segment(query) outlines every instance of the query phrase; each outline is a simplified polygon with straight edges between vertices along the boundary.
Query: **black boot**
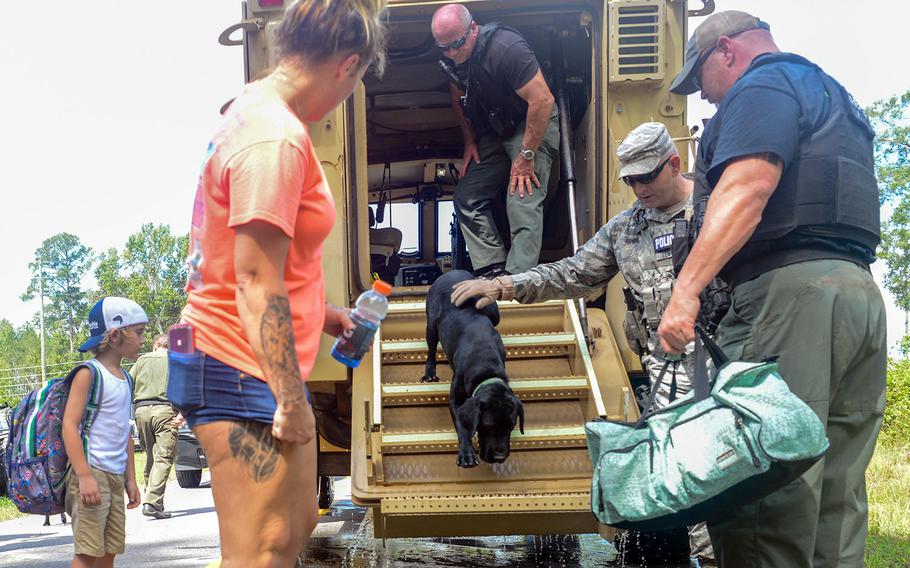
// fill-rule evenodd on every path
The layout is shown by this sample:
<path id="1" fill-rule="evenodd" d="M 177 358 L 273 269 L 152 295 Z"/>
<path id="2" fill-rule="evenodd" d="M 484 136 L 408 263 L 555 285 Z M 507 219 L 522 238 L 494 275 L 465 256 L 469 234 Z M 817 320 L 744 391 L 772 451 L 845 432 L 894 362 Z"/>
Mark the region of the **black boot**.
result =
<path id="1" fill-rule="evenodd" d="M 164 510 L 163 507 L 157 507 L 149 503 L 142 504 L 142 514 L 145 516 L 153 517 L 157 519 L 167 519 L 172 517 L 171 513 Z"/>

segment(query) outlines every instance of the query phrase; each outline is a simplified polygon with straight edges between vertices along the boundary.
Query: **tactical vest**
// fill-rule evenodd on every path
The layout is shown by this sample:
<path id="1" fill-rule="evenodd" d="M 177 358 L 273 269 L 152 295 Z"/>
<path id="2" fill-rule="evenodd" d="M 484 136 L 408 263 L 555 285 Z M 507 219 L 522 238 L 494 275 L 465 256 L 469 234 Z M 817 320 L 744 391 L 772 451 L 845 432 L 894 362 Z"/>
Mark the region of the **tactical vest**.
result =
<path id="1" fill-rule="evenodd" d="M 469 60 L 455 69 L 463 81 L 465 94 L 462 104 L 465 116 L 478 136 L 485 134 L 491 134 L 501 137 L 511 136 L 518 126 L 526 117 L 528 105 L 508 84 L 485 67 L 486 52 L 491 38 L 498 30 L 507 30 L 520 35 L 516 29 L 495 22 L 484 25 L 479 28 L 475 47 Z"/>
<path id="2" fill-rule="evenodd" d="M 849 94 L 839 83 L 819 69 L 817 73 L 825 88 L 830 105 L 828 116 L 820 127 L 801 140 L 798 155 L 784 171 L 776 189 L 766 205 L 759 224 L 747 243 L 731 260 L 729 266 L 745 266 L 757 259 L 774 254 L 781 255 L 780 267 L 788 263 L 782 249 L 799 248 L 801 243 L 817 238 L 848 242 L 856 251 L 857 260 L 868 262 L 880 241 L 879 194 L 875 177 L 872 143 L 874 132 L 865 115 Z M 783 54 L 763 55 L 746 73 L 767 64 L 782 62 L 813 65 L 799 55 Z M 705 204 L 713 188 L 707 183 L 702 166 L 696 184 L 709 192 L 696 201 L 696 217 L 700 224 L 704 214 Z"/>
<path id="3" fill-rule="evenodd" d="M 627 301 L 629 310 L 624 327 L 631 344 L 636 341 L 643 347 L 648 345 L 650 336 L 655 333 L 672 294 L 675 279 L 673 250 L 674 232 L 677 220 L 690 220 L 693 213 L 693 208 L 690 202 L 682 211 L 682 216 L 678 213 L 668 222 L 652 226 L 644 216 L 645 211 L 641 210 L 640 217 L 630 229 L 646 242 L 645 252 L 641 259 L 641 289 L 638 295 L 630 291 L 635 298 L 638 310 Z"/>

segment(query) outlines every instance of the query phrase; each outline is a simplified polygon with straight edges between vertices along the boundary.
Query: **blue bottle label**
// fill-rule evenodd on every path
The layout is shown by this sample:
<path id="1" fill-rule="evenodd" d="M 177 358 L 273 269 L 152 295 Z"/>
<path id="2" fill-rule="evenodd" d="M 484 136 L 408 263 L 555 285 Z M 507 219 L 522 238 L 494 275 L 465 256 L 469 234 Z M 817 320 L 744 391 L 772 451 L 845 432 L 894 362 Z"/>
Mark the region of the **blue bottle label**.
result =
<path id="1" fill-rule="evenodd" d="M 343 331 L 338 337 L 333 349 L 333 352 L 347 359 L 359 361 L 369 349 L 376 331 L 379 326 L 357 314 L 356 312 L 351 312 L 351 318 L 355 326 L 353 329 Z"/>

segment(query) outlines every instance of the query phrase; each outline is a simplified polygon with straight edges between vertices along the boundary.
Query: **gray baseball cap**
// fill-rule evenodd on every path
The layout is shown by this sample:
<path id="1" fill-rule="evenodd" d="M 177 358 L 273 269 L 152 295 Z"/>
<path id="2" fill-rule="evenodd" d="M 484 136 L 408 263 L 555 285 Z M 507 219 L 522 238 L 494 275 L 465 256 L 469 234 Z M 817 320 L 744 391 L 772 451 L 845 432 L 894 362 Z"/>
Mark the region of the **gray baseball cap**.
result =
<path id="1" fill-rule="evenodd" d="M 676 147 L 672 140 L 668 131 L 662 123 L 654 122 L 647 122 L 636 127 L 624 138 L 616 150 L 617 156 L 621 162 L 620 177 L 631 175 L 640 175 L 652 172 L 668 157 L 678 154 Z"/>
<path id="2" fill-rule="evenodd" d="M 708 49 L 714 46 L 719 38 L 733 36 L 737 34 L 755 29 L 771 30 L 769 24 L 745 12 L 732 10 L 715 13 L 703 21 L 696 29 L 687 44 L 683 69 L 677 74 L 670 87 L 670 91 L 679 94 L 686 95 L 694 93 L 698 90 L 694 82 L 700 57 Z"/>

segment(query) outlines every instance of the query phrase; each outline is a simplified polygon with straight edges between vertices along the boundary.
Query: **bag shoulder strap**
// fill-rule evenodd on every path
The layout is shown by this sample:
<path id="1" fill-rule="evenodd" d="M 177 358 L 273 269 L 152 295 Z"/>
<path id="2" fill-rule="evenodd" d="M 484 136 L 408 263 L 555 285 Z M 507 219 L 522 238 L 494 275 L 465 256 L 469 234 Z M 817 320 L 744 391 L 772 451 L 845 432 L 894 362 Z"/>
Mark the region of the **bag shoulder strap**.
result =
<path id="1" fill-rule="evenodd" d="M 91 385 L 88 393 L 85 410 L 83 415 L 82 426 L 83 445 L 87 448 L 88 434 L 103 402 L 104 383 L 101 370 L 97 361 L 93 359 L 89 359 L 78 366 L 72 371 L 73 377 L 80 368 L 85 367 L 91 370 L 93 376 Z"/>
<path id="2" fill-rule="evenodd" d="M 132 376 L 125 368 L 121 367 L 121 371 L 123 372 L 125 377 L 128 384 L 130 396 L 130 401 L 132 401 L 134 393 L 135 385 L 135 381 Z"/>
<path id="3" fill-rule="evenodd" d="M 638 420 L 635 425 L 635 428 L 641 428 L 645 423 L 648 417 L 653 413 L 658 391 L 662 384 L 666 372 L 672 361 L 667 359 L 658 376 L 653 385 L 651 385 L 651 391 L 648 399 L 642 411 Z"/>

